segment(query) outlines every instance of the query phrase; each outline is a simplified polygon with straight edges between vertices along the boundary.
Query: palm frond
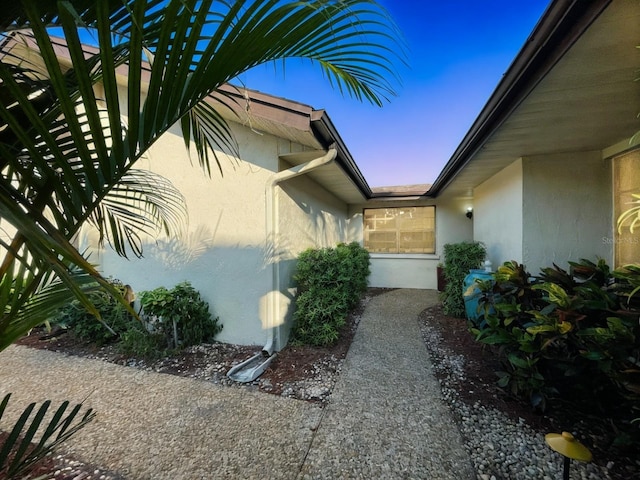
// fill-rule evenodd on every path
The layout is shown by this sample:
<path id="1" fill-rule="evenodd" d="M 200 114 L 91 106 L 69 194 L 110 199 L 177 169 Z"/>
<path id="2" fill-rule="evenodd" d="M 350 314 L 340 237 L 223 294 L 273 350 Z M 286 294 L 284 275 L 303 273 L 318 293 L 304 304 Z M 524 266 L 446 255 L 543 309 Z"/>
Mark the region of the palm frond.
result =
<path id="1" fill-rule="evenodd" d="M 63 282 L 52 269 L 47 271 L 44 266 L 34 272 L 30 270 L 22 263 L 18 269 L 7 272 L 14 275 L 4 275 L 0 284 L 0 296 L 4 313 L 0 318 L 0 350 L 5 348 L 22 336 L 30 329 L 48 320 L 61 308 L 75 299 L 81 300 L 84 306 L 99 319 L 99 314 L 89 299 L 89 293 L 99 290 L 106 290 L 115 298 L 120 298 L 119 292 L 106 282 L 98 283 L 100 279 L 75 266 L 71 266 Z M 125 301 L 121 300 L 124 305 L 128 307 Z"/>
<path id="2" fill-rule="evenodd" d="M 399 46 L 397 27 L 385 12 L 374 2 L 366 0 L 345 0 L 337 2 L 312 1 L 306 2 L 286 2 L 272 1 L 236 2 L 209 42 L 203 48 L 193 67 L 193 80 L 187 88 L 194 90 L 200 87 L 204 79 L 215 78 L 223 84 L 255 65 L 282 59 L 301 58 L 318 62 L 334 83 L 346 93 L 360 100 L 366 99 L 380 105 L 395 93 L 390 77 L 394 78 L 394 65 L 405 58 Z"/>
<path id="3" fill-rule="evenodd" d="M 135 256 L 142 257 L 142 245 L 141 236 L 146 235 L 151 238 L 155 238 L 162 233 L 167 236 L 180 235 L 183 230 L 188 214 L 184 197 L 171 182 L 164 177 L 148 170 L 129 170 L 118 184 L 114 185 L 88 220 L 99 231 L 99 242 L 103 243 L 105 238 L 118 254 L 127 257 L 127 246 L 131 247 Z"/>
<path id="4" fill-rule="evenodd" d="M 210 100 L 212 94 L 250 68 L 268 62 L 302 58 L 313 62 L 332 84 L 345 94 L 380 106 L 394 94 L 394 65 L 403 59 L 395 25 L 381 7 L 372 0 L 308 1 L 261 0 L 64 0 L 18 0 L 0 13 L 0 217 L 16 234 L 0 243 L 6 256 L 0 265 L 0 295 L 3 311 L 0 336 L 11 340 L 19 329 L 16 319 L 30 326 L 38 308 L 47 309 L 30 298 L 57 299 L 63 287 L 89 307 L 82 274 L 95 279 L 108 289 L 105 280 L 69 242 L 85 222 L 92 220 L 118 253 L 126 255 L 128 249 L 141 256 L 142 236 L 177 230 L 183 210 L 181 200 L 173 191 L 166 199 L 149 191 L 153 185 L 165 194 L 172 189 L 135 173 L 135 164 L 164 133 L 179 122 L 205 171 L 209 172 L 212 156 L 221 170 L 221 151 L 240 156 L 228 125 Z M 82 44 L 81 32 L 89 30 L 98 43 L 97 49 Z M 66 40 L 54 39 L 48 34 L 50 26 L 62 29 Z M 55 295 L 44 287 L 55 284 Z"/>
<path id="5" fill-rule="evenodd" d="M 228 124 L 209 100 L 205 99 L 188 112 L 181 120 L 182 135 L 189 154 L 194 148 L 201 168 L 210 176 L 211 168 L 210 154 L 212 153 L 219 171 L 223 175 L 222 159 L 219 152 L 226 153 L 236 158 L 241 158 L 238 145 Z M 226 105 L 229 111 L 233 112 L 237 101 L 225 92 L 220 90 L 216 94 L 216 100 L 219 104 Z"/>
<path id="6" fill-rule="evenodd" d="M 66 414 L 70 404 L 67 400 L 61 403 L 46 424 L 46 415 L 51 405 L 51 401 L 46 399 L 36 411 L 35 415 L 31 417 L 36 407 L 36 403 L 31 403 L 25 408 L 0 448 L 0 473 L 5 478 L 15 478 L 22 477 L 38 461 L 44 458 L 63 442 L 67 440 L 79 430 L 83 428 L 94 419 L 96 414 L 90 408 L 80 417 L 78 417 L 83 404 L 76 405 Z M 11 394 L 5 395 L 0 405 L 0 419 L 2 418 L 6 410 Z M 34 442 L 37 432 L 44 427 L 38 442 Z"/>

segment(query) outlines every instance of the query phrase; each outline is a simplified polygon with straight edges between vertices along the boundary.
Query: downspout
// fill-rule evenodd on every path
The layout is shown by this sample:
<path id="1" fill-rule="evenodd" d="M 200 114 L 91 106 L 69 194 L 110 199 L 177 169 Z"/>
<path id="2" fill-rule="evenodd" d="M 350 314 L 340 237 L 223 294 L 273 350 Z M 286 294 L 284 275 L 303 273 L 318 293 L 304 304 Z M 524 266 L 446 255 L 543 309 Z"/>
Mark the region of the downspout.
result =
<path id="1" fill-rule="evenodd" d="M 280 311 L 278 298 L 280 277 L 278 262 L 272 261 L 271 265 L 272 275 L 272 288 L 268 295 L 267 302 L 267 339 L 262 351 L 230 369 L 227 374 L 229 378 L 242 383 L 252 382 L 266 370 L 282 346 L 276 331 L 278 327 L 274 326 L 279 316 Z M 265 186 L 266 212 L 266 229 L 267 239 L 271 239 L 272 255 L 275 259 L 277 255 L 277 241 L 279 232 L 278 225 L 278 215 L 277 188 L 280 183 L 312 171 L 333 162 L 337 155 L 336 147 L 332 145 L 326 154 L 308 162 L 277 173 L 270 177 Z"/>
<path id="2" fill-rule="evenodd" d="M 277 252 L 279 230 L 278 225 L 278 185 L 283 182 L 308 173 L 318 168 L 332 163 L 337 158 L 337 150 L 334 143 L 329 148 L 326 154 L 322 156 L 305 163 L 277 173 L 267 181 L 265 190 L 266 202 L 266 238 L 271 239 L 273 255 Z M 280 270 L 277 262 L 271 262 L 272 276 L 272 288 L 268 299 L 267 324 L 271 326 L 268 330 L 266 343 L 262 351 L 264 356 L 271 355 L 281 348 L 280 341 L 277 337 L 275 323 L 279 319 L 280 309 L 278 296 L 280 281 Z"/>

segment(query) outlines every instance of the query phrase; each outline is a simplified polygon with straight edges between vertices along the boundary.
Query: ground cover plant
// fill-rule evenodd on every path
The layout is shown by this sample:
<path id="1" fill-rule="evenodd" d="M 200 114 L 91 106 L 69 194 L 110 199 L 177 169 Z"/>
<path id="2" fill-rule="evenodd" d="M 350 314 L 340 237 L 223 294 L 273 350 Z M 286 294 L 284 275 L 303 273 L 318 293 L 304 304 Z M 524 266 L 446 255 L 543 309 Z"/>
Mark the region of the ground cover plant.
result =
<path id="1" fill-rule="evenodd" d="M 370 263 L 368 251 L 356 242 L 348 244 L 340 244 L 333 248 L 309 249 L 299 254 L 295 278 L 298 284 L 298 291 L 296 297 L 296 309 L 292 334 L 293 342 L 312 345 L 330 345 L 338 340 L 340 329 L 344 326 L 349 311 L 355 307 L 366 289 Z"/>
<path id="2" fill-rule="evenodd" d="M 585 415 L 609 419 L 614 447 L 640 449 L 640 429 L 636 419 L 640 416 L 640 307 L 634 296 L 639 291 L 640 267 L 631 265 L 612 271 L 604 260 L 570 262 L 568 271 L 557 266 L 542 269 L 539 276 L 534 277 L 527 272 L 524 266 L 512 261 L 502 265 L 494 275 L 495 281 L 482 283 L 484 316 L 470 328 L 479 342 L 491 346 L 501 359 L 502 369 L 497 372 L 499 385 L 514 394 L 527 398 L 536 409 L 569 407 Z"/>
<path id="3" fill-rule="evenodd" d="M 170 289 L 159 287 L 150 291 L 139 292 L 139 310 L 137 316 L 133 316 L 128 309 L 106 292 L 97 290 L 91 299 L 101 315 L 99 320 L 77 300 L 58 310 L 49 322 L 52 327 L 58 329 L 68 329 L 71 334 L 79 340 L 93 344 L 98 347 L 108 343 L 115 344 L 122 353 L 138 355 L 147 358 L 158 358 L 174 350 L 213 341 L 222 328 L 218 318 L 211 315 L 208 303 L 202 299 L 199 292 L 188 282 L 183 282 Z M 132 291 L 130 287 L 117 280 L 110 280 L 115 288 L 121 290 L 125 296 Z"/>
<path id="4" fill-rule="evenodd" d="M 446 281 L 446 285 L 442 295 L 442 300 L 445 314 L 456 317 L 464 317 L 465 311 L 462 288 L 464 279 L 471 269 L 480 269 L 486 256 L 486 248 L 481 242 L 461 242 L 444 245 L 444 276 Z"/>

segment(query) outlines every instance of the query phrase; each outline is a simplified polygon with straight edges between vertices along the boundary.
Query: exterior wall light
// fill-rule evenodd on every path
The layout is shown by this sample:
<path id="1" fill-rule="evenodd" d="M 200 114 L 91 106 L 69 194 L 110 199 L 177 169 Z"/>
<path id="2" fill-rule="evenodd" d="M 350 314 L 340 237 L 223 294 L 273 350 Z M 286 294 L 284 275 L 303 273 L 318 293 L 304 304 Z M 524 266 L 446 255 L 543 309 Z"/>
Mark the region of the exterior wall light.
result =
<path id="1" fill-rule="evenodd" d="M 473 215 L 473 211 L 472 207 L 468 207 L 466 211 L 466 217 L 470 219 L 472 219 Z"/>

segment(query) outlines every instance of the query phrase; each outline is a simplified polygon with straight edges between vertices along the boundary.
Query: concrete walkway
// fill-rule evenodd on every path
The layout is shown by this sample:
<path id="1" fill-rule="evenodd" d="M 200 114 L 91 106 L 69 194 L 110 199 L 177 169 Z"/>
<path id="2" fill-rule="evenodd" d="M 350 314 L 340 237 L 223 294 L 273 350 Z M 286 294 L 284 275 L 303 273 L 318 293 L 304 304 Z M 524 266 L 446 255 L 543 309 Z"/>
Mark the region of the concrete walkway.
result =
<path id="1" fill-rule="evenodd" d="M 54 400 L 84 401 L 98 412 L 97 419 L 69 442 L 70 450 L 77 458 L 118 471 L 129 479 L 179 480 L 208 479 L 474 479 L 475 475 L 455 424 L 443 403 L 416 320 L 420 312 L 437 301 L 437 292 L 402 289 L 374 297 L 368 304 L 328 406 L 323 409 L 313 404 L 257 392 L 218 386 L 210 383 L 128 368 L 102 362 L 13 346 L 0 354 L 0 395 L 12 392 L 13 417 L 3 419 L 1 427 L 7 428 L 23 406 L 33 401 Z"/>

